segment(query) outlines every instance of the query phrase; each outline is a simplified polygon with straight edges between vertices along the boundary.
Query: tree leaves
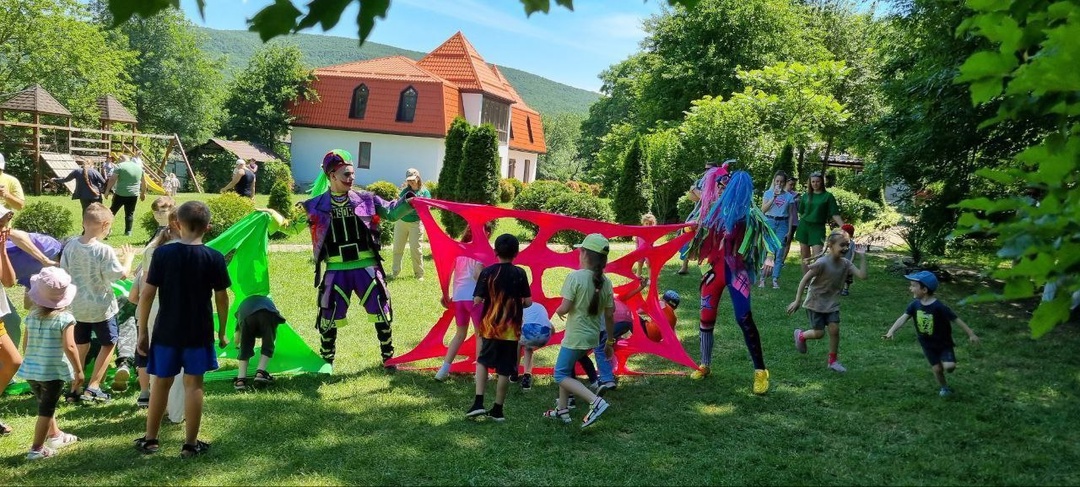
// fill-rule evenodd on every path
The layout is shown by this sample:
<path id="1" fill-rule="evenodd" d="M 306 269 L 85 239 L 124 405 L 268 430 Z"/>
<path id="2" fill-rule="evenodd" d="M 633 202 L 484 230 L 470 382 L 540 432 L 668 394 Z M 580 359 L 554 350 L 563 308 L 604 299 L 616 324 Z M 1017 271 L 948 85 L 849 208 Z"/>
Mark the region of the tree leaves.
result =
<path id="1" fill-rule="evenodd" d="M 291 33 L 297 26 L 297 19 L 302 13 L 288 0 L 276 0 L 273 4 L 261 10 L 248 21 L 250 30 L 259 33 L 261 39 L 265 42 L 277 36 Z"/>

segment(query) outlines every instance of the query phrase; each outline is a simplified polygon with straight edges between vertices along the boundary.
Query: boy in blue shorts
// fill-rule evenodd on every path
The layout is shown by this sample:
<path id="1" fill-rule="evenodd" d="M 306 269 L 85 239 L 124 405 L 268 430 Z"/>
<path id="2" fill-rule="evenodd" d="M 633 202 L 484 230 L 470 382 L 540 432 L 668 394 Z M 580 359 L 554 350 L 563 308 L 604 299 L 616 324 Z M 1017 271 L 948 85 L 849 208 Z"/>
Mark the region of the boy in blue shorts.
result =
<path id="1" fill-rule="evenodd" d="M 148 274 L 141 290 L 138 311 L 139 351 L 147 356 L 147 372 L 152 380 L 145 436 L 135 440 L 136 449 L 144 453 L 156 453 L 159 448 L 158 433 L 174 377 L 182 370 L 185 389 L 185 442 L 181 450 L 181 458 L 188 458 L 206 453 L 210 445 L 198 439 L 203 403 L 203 374 L 218 367 L 214 345 L 211 296 L 216 305 L 219 323 L 217 337 L 219 346 L 223 348 L 228 344 L 224 330 L 228 321 L 229 299 L 227 291 L 231 284 L 224 255 L 204 245 L 202 239 L 210 224 L 211 215 L 206 203 L 190 200 L 177 209 L 181 240 L 161 246 L 154 252 Z M 159 312 L 152 337 L 148 337 L 148 322 L 151 306 L 160 289 Z"/>
<path id="2" fill-rule="evenodd" d="M 955 371 L 956 363 L 951 323 L 959 325 L 968 335 L 970 342 L 978 344 L 979 339 L 966 323 L 962 320 L 947 306 L 936 299 L 934 294 L 938 286 L 938 281 L 935 275 L 928 271 L 921 271 L 904 277 L 910 281 L 909 289 L 915 299 L 909 304 L 905 313 L 898 318 L 884 336 L 885 339 L 892 339 L 895 332 L 910 319 L 914 319 L 918 340 L 931 366 L 940 388 L 939 395 L 943 397 L 951 395 L 952 391 L 947 384 L 944 373 Z"/>

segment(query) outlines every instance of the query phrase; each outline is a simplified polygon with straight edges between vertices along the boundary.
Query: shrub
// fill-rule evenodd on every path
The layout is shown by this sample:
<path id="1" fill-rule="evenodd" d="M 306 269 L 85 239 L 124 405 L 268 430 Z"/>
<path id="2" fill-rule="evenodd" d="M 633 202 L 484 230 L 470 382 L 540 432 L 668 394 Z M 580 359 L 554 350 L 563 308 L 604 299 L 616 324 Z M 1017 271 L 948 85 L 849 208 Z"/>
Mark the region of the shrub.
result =
<path id="1" fill-rule="evenodd" d="M 191 193 L 200 193 L 199 188 L 205 191 L 209 191 L 206 185 L 207 179 L 205 175 L 202 172 L 196 171 L 192 175 L 187 178 L 184 187 L 183 191 Z M 198 183 L 198 187 L 196 187 L 196 182 Z"/>
<path id="2" fill-rule="evenodd" d="M 876 219 L 882 210 L 881 205 L 869 199 L 839 188 L 832 188 L 828 190 L 834 195 L 840 208 L 841 216 L 845 222 L 854 224 L 870 221 Z"/>
<path id="3" fill-rule="evenodd" d="M 499 188 L 499 167 L 498 136 L 494 127 L 490 124 L 483 124 L 471 130 L 463 148 L 463 159 L 455 195 L 457 201 L 493 205 L 497 203 Z"/>
<path id="4" fill-rule="evenodd" d="M 616 191 L 614 208 L 617 220 L 624 224 L 638 224 L 641 215 L 650 210 L 652 206 L 652 190 L 648 160 L 643 157 L 641 138 L 634 141 L 624 158 L 623 167 Z"/>
<path id="5" fill-rule="evenodd" d="M 392 233 L 393 231 L 394 223 L 388 219 L 382 218 L 379 222 L 379 240 L 381 245 L 388 245 L 392 243 L 393 237 Z"/>
<path id="6" fill-rule="evenodd" d="M 614 220 L 615 216 L 608 202 L 597 197 L 567 192 L 553 197 L 546 202 L 546 212 L 600 221 L 610 222 Z M 562 231 L 556 233 L 552 238 L 552 242 L 568 245 L 578 244 L 581 237 L 580 232 Z"/>
<path id="7" fill-rule="evenodd" d="M 233 154 L 226 152 L 218 152 L 220 153 L 205 154 L 198 157 L 192 162 L 192 166 L 193 170 L 205 176 L 205 182 L 201 182 L 203 185 L 203 190 L 208 193 L 216 193 L 231 181 L 233 171 L 235 167 L 237 158 Z"/>
<path id="8" fill-rule="evenodd" d="M 564 184 L 558 181 L 540 180 L 530 184 L 520 193 L 515 198 L 513 208 L 520 210 L 545 211 L 545 206 L 548 200 L 557 195 L 571 193 L 571 190 Z"/>
<path id="9" fill-rule="evenodd" d="M 434 197 L 438 198 L 437 194 L 438 188 L 438 183 L 435 181 L 428 180 L 424 182 L 424 186 L 432 195 Z"/>
<path id="10" fill-rule="evenodd" d="M 365 189 L 377 195 L 383 199 L 389 201 L 396 199 L 400 192 L 399 187 L 390 182 L 383 180 L 376 181 L 368 185 Z"/>
<path id="11" fill-rule="evenodd" d="M 235 193 L 229 192 L 209 199 L 206 203 L 209 207 L 211 212 L 211 228 L 205 237 L 206 241 L 212 240 L 250 213 L 255 209 L 251 198 L 243 197 Z"/>
<path id="12" fill-rule="evenodd" d="M 274 186 L 280 181 L 286 181 L 288 189 L 291 193 L 294 183 L 289 164 L 281 161 L 270 161 L 259 165 L 256 182 L 257 191 L 262 194 L 272 194 Z"/>
<path id="13" fill-rule="evenodd" d="M 17 213 L 12 224 L 16 228 L 28 232 L 45 234 L 61 240 L 71 234 L 76 227 L 75 218 L 71 211 L 58 204 L 46 201 L 33 201 L 25 205 L 22 211 Z"/>
<path id="14" fill-rule="evenodd" d="M 509 179 L 501 179 L 499 184 L 500 190 L 499 197 L 499 201 L 503 203 L 508 203 L 512 201 L 517 193 L 515 187 L 511 182 L 510 184 Z"/>
<path id="15" fill-rule="evenodd" d="M 526 185 L 521 181 L 516 178 L 507 178 L 506 181 L 514 186 L 514 193 L 515 197 L 521 194 L 524 189 Z"/>
<path id="16" fill-rule="evenodd" d="M 677 204 L 677 212 L 679 221 L 685 221 L 695 206 L 695 202 L 691 201 L 687 195 L 683 195 L 678 199 Z"/>
<path id="17" fill-rule="evenodd" d="M 437 198 L 450 201 L 457 201 L 457 189 L 460 178 L 464 145 L 471 130 L 471 126 L 464 118 L 459 116 L 451 124 L 444 142 L 444 157 L 443 164 L 438 177 L 438 183 L 439 193 L 434 193 Z"/>
<path id="18" fill-rule="evenodd" d="M 152 239 L 159 227 L 152 210 L 148 210 L 138 217 L 137 225 L 147 233 Z"/>
<path id="19" fill-rule="evenodd" d="M 268 208 L 275 210 L 287 219 L 291 219 L 294 212 L 294 207 L 292 201 L 292 193 L 291 186 L 288 181 L 281 180 L 271 189 L 268 204 Z"/>

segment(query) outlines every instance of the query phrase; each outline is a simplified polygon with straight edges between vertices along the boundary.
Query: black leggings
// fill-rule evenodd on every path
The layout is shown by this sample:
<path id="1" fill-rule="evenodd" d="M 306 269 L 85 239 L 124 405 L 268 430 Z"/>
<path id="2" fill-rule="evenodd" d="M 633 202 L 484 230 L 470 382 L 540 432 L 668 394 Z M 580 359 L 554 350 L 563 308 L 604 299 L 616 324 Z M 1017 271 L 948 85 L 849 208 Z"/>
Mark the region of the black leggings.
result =
<path id="1" fill-rule="evenodd" d="M 114 194 L 112 203 L 110 209 L 115 216 L 121 207 L 123 207 L 125 211 L 125 233 L 131 232 L 132 228 L 135 210 L 138 199 L 138 196 L 122 196 Z"/>
<path id="2" fill-rule="evenodd" d="M 61 394 L 63 387 L 64 381 L 60 380 L 43 381 L 27 380 L 32 392 L 37 399 L 38 403 L 38 416 L 50 418 L 54 416 Z"/>
<path id="3" fill-rule="evenodd" d="M 91 203 L 100 203 L 103 201 L 99 195 L 98 197 L 91 199 L 80 199 L 80 203 L 82 207 L 83 213 Z"/>

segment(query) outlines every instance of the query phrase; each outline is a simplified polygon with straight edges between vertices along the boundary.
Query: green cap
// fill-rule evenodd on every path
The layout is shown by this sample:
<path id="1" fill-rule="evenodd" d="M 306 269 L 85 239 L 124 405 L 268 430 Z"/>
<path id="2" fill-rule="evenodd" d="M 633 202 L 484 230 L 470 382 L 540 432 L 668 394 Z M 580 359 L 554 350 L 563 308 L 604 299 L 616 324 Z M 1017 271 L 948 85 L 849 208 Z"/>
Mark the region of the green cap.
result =
<path id="1" fill-rule="evenodd" d="M 605 255 L 609 254 L 609 242 L 604 236 L 598 233 L 594 233 L 586 236 L 582 242 L 583 243 L 573 246 L 576 248 L 583 248 Z"/>

